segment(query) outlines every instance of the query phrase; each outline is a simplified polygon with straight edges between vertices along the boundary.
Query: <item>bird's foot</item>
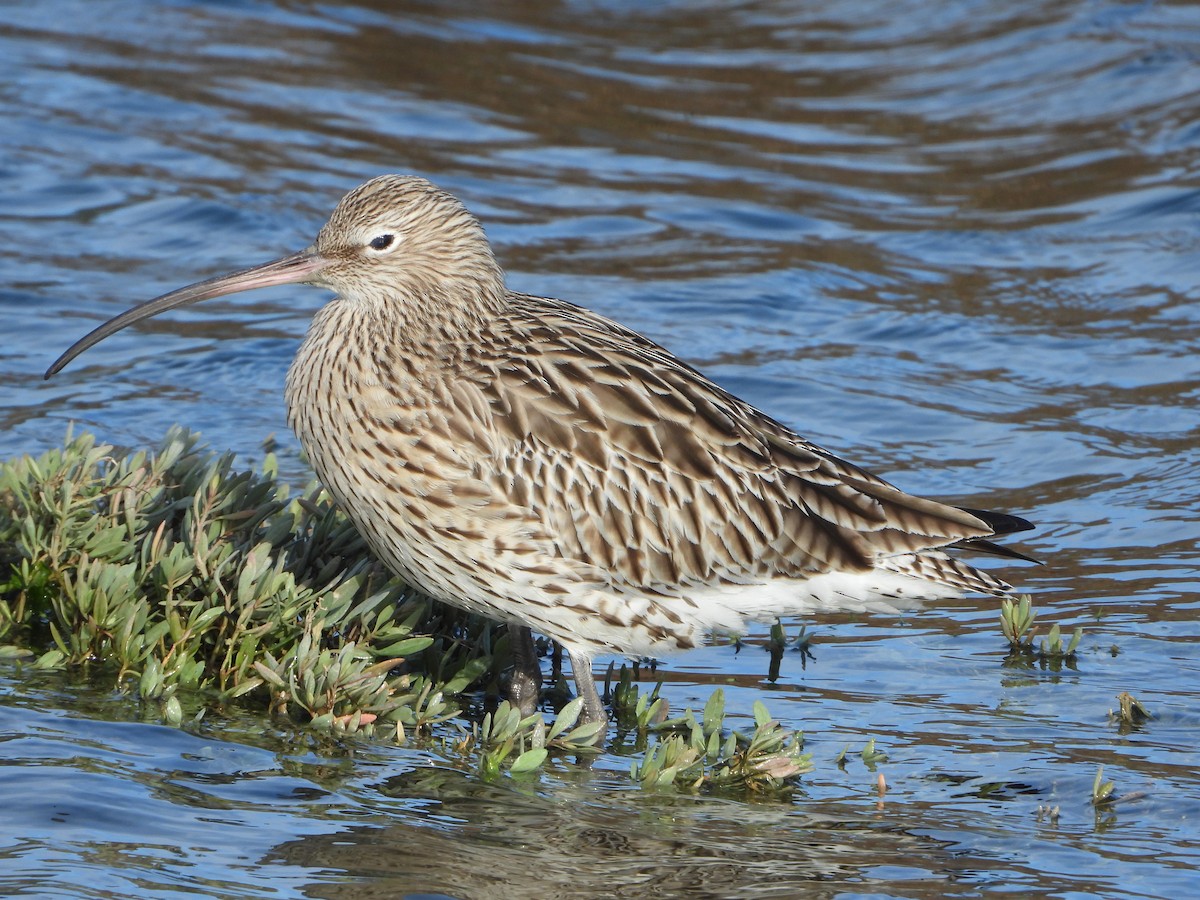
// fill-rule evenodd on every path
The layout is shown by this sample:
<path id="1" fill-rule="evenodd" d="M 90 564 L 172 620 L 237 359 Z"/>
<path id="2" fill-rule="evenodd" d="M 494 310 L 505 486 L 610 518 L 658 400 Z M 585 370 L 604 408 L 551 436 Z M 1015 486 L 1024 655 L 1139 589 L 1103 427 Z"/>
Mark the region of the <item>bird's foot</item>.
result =
<path id="1" fill-rule="evenodd" d="M 519 626 L 510 628 L 510 637 L 514 667 L 509 685 L 508 696 L 510 704 L 518 710 L 523 719 L 537 712 L 540 700 L 541 672 L 530 628 Z"/>
<path id="2" fill-rule="evenodd" d="M 594 738 L 590 741 L 594 746 L 601 747 L 605 744 L 608 732 L 609 720 L 603 705 L 600 705 L 598 709 L 591 709 L 585 701 L 584 707 L 581 711 L 576 727 L 597 722 L 597 728 Z"/>
<path id="3" fill-rule="evenodd" d="M 579 697 L 583 700 L 583 705 L 576 726 L 593 723 L 599 723 L 593 742 L 596 746 L 601 746 L 606 742 L 608 727 L 608 717 L 603 703 L 596 688 L 591 667 L 591 659 L 571 652 L 571 663 Z"/>
<path id="4" fill-rule="evenodd" d="M 539 679 L 531 678 L 527 672 L 514 671 L 508 688 L 508 699 L 511 705 L 518 710 L 523 719 L 538 711 L 540 700 L 540 688 Z"/>

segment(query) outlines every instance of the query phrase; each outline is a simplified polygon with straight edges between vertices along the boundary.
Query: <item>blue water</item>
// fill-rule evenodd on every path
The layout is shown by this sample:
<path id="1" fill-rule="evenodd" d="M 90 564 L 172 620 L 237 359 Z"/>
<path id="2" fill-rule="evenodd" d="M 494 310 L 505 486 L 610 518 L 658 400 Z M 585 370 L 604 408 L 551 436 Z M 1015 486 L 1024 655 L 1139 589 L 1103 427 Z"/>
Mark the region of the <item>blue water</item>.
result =
<path id="1" fill-rule="evenodd" d="M 843 617 L 816 622 L 816 662 L 790 654 L 774 687 L 762 651 L 717 646 L 668 661 L 672 707 L 701 704 L 718 683 L 743 716 L 757 697 L 807 737 L 817 766 L 794 801 L 776 805 L 643 795 L 622 775 L 628 761 L 606 755 L 592 772 L 564 765 L 533 784 L 488 784 L 434 752 L 361 741 L 329 746 L 236 710 L 215 710 L 184 732 L 158 726 L 109 685 L 0 667 L 0 892 L 64 896 L 404 896 L 610 896 L 964 896 L 1005 889 L 1041 896 L 1183 897 L 1195 892 L 1200 761 L 1195 754 L 1200 516 L 1196 408 L 1200 393 L 1199 11 L 1185 2 L 710 4 L 221 3 L 44 2 L 0 8 L 0 317 L 0 455 L 36 452 L 57 444 L 72 421 L 121 446 L 147 447 L 178 421 L 253 464 L 274 434 L 289 477 L 307 477 L 283 418 L 282 375 L 322 292 L 282 288 L 190 307 L 110 338 L 48 383 L 40 373 L 73 339 L 135 301 L 307 245 L 342 192 L 380 171 L 419 172 L 461 196 L 483 220 L 514 288 L 583 302 L 652 336 L 805 435 L 919 493 L 1022 514 L 1040 525 L 1021 546 L 1047 565 L 998 567 L 1036 596 L 1043 622 L 1086 627 L 1077 671 L 1006 669 L 994 605 L 968 598 L 894 619 Z M 1136 694 L 1155 718 L 1125 736 L 1106 717 L 1121 690 Z M 871 736 L 888 752 L 885 799 L 856 753 Z M 1099 764 L 1125 799 L 1098 815 L 1086 802 Z M 1058 822 L 1037 821 L 1038 806 L 1059 806 Z"/>

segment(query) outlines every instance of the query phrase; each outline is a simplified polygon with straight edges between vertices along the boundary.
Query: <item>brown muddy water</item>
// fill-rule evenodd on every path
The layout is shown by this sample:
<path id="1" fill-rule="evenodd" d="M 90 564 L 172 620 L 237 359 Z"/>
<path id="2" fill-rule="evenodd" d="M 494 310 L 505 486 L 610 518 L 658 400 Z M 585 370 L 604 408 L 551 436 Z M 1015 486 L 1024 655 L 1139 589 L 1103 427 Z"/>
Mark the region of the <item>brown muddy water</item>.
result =
<path id="1" fill-rule="evenodd" d="M 1200 397 L 1200 8 L 1181 2 L 554 3 L 42 2 L 0 7 L 0 315 L 0 452 L 6 457 L 58 445 L 71 421 L 123 446 L 146 447 L 179 421 L 253 463 L 270 434 L 282 440 L 285 471 L 299 481 L 305 470 L 283 422 L 282 377 L 321 292 L 281 289 L 191 307 L 110 339 L 50 383 L 40 373 L 74 338 L 136 300 L 305 245 L 344 190 L 381 171 L 419 172 L 460 195 L 484 221 L 515 288 L 583 302 L 652 336 L 805 435 L 919 493 L 1022 514 L 1040 525 L 1021 546 L 1047 565 L 999 567 L 1034 595 L 1043 620 L 1086 630 L 1075 668 L 1007 667 L 995 603 L 971 598 L 904 615 L 816 620 L 815 662 L 790 653 L 774 685 L 759 647 L 714 646 L 665 663 L 671 706 L 700 705 L 719 684 L 739 717 L 761 696 L 775 715 L 805 730 L 816 768 L 791 801 L 757 803 L 641 791 L 627 779 L 628 760 L 608 753 L 591 770 L 561 763 L 534 781 L 484 781 L 431 752 L 365 740 L 328 744 L 232 709 L 184 730 L 159 726 L 112 686 L 0 667 L 0 894 L 57 897 L 751 897 L 1192 896 L 1200 892 L 1200 715 L 1197 401 Z M 1107 719 L 1120 691 L 1135 693 L 1155 718 L 1127 734 Z M 1099 812 L 1088 803 L 1099 764 L 1121 799 Z M 888 754 L 871 772 L 858 755 L 870 737 Z"/>

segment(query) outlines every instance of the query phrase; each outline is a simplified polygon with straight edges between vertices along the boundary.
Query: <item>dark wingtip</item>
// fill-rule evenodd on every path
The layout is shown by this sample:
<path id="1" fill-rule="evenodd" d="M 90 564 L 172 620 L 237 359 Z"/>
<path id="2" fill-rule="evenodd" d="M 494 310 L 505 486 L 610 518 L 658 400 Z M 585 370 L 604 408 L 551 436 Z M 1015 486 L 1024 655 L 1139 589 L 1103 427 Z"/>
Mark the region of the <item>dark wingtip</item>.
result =
<path id="1" fill-rule="evenodd" d="M 962 510 L 973 515 L 983 521 L 992 529 L 993 535 L 1000 536 L 1034 529 L 1036 525 L 1021 517 L 1009 514 L 962 507 Z"/>
<path id="2" fill-rule="evenodd" d="M 962 507 L 961 509 L 981 520 L 991 528 L 994 536 L 1003 536 L 1032 529 L 1036 526 L 1024 518 L 1010 514 Z M 985 538 L 973 538 L 958 543 L 960 548 L 1033 563 L 1042 565 L 1042 561 Z"/>
<path id="3" fill-rule="evenodd" d="M 1042 561 L 1008 547 L 989 540 L 976 538 L 964 541 L 957 545 L 959 549 L 990 554 L 1000 557 L 1028 562 L 1039 565 L 1044 565 Z"/>

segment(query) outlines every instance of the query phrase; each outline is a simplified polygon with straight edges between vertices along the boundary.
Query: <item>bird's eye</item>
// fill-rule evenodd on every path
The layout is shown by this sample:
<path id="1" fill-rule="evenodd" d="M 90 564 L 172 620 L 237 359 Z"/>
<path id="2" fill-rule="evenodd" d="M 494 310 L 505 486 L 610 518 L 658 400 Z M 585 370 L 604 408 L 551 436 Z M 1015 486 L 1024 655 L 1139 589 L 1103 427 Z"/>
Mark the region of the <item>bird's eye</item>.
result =
<path id="1" fill-rule="evenodd" d="M 386 233 L 375 237 L 369 242 L 369 246 L 374 250 L 379 251 L 384 251 L 391 247 L 395 241 L 395 235 L 390 233 Z"/>

